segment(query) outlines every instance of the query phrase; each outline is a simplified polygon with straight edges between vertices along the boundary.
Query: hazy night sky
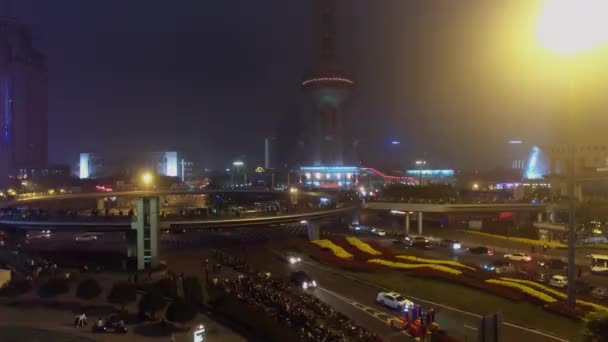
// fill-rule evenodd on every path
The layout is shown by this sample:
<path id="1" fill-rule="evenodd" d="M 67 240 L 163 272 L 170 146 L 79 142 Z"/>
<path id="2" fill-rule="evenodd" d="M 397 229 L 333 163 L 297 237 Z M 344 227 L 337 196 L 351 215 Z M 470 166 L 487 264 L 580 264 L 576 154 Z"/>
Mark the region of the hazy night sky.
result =
<path id="1" fill-rule="evenodd" d="M 316 63 L 317 48 L 315 0 L 212 1 L 194 0 L 161 1 L 157 0 L 15 0 L 13 13 L 33 30 L 36 47 L 47 55 L 49 74 L 49 145 L 51 162 L 75 163 L 77 152 L 90 151 L 125 154 L 130 151 L 181 148 L 191 152 L 200 166 L 221 168 L 238 155 L 249 155 L 252 164 L 262 162 L 264 137 L 275 133 L 280 118 L 293 112 L 299 100 L 298 80 Z M 547 126 L 558 113 L 565 85 L 547 76 L 547 65 L 517 49 L 532 37 L 535 0 L 467 1 L 339 0 L 339 56 L 359 83 L 346 115 L 360 141 L 360 159 L 369 166 L 381 164 L 386 154 L 396 152 L 404 164 L 423 156 L 437 166 L 488 168 L 505 161 L 506 141 L 513 138 L 543 144 L 555 130 Z M 590 99 L 594 131 L 606 131 L 606 101 L 597 89 L 605 93 L 606 81 L 586 82 L 584 88 Z M 389 140 L 401 139 L 400 151 L 390 151 Z M 605 76 L 607 62 L 592 73 Z"/>

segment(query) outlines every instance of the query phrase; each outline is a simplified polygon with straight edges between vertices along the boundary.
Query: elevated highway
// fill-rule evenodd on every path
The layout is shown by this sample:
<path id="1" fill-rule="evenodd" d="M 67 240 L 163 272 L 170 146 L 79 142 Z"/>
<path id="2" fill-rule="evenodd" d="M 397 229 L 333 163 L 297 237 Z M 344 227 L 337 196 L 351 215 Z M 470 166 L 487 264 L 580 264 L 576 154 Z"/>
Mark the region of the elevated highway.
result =
<path id="1" fill-rule="evenodd" d="M 206 219 L 163 220 L 160 217 L 159 228 L 164 230 L 174 228 L 196 228 L 237 227 L 286 223 L 323 219 L 349 214 L 358 210 L 359 206 L 349 206 L 340 208 L 323 210 L 312 212 L 271 216 L 246 218 Z M 28 220 L 0 219 L 0 225 L 36 229 L 59 228 L 84 228 L 112 230 L 127 230 L 131 229 L 135 221 L 127 217 L 123 220 L 108 220 L 103 217 L 94 218 L 92 217 L 84 217 L 67 220 Z"/>
<path id="2" fill-rule="evenodd" d="M 438 213 L 466 213 L 489 212 L 500 212 L 511 211 L 516 212 L 520 211 L 529 212 L 535 212 L 544 211 L 548 205 L 544 204 L 509 203 L 492 204 L 494 203 L 486 204 L 482 203 L 476 204 L 431 204 L 415 203 L 393 202 L 377 202 L 366 202 L 362 207 L 374 210 L 393 210 L 417 212 Z"/>

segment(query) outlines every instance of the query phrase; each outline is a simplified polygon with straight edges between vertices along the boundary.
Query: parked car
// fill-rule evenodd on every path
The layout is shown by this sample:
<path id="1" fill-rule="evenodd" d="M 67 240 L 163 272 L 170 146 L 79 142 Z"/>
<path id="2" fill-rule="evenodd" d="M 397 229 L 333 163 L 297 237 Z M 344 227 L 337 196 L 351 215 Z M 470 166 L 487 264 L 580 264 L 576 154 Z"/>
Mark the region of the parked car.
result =
<path id="1" fill-rule="evenodd" d="M 432 244 L 430 241 L 430 240 L 423 236 L 416 236 L 418 237 L 414 237 L 412 241 L 412 246 L 415 247 L 424 249 L 428 249 L 432 248 Z"/>
<path id="2" fill-rule="evenodd" d="M 587 237 L 582 239 L 581 241 L 582 243 L 587 245 L 588 244 L 592 245 L 595 244 L 608 244 L 608 238 L 607 238 L 603 236 L 590 236 L 592 237 Z"/>
<path id="3" fill-rule="evenodd" d="M 299 271 L 295 272 L 291 272 L 290 277 L 290 283 L 299 287 L 300 287 L 305 290 L 311 288 L 311 289 L 317 287 L 317 282 L 311 278 L 308 274 L 303 271 Z"/>
<path id="4" fill-rule="evenodd" d="M 370 232 L 371 232 L 371 234 L 379 236 L 385 236 L 386 234 L 385 230 L 377 228 L 372 228 Z"/>
<path id="5" fill-rule="evenodd" d="M 568 286 L 568 282 L 567 277 L 566 277 L 562 275 L 553 275 L 549 281 L 549 285 L 560 288 L 565 288 Z"/>
<path id="6" fill-rule="evenodd" d="M 497 260 L 490 263 L 482 265 L 482 268 L 488 271 L 495 272 L 499 274 L 508 272 L 512 270 L 512 266 L 510 262 L 503 260 Z"/>
<path id="7" fill-rule="evenodd" d="M 604 287 L 596 287 L 592 289 L 590 294 L 593 298 L 600 299 L 608 299 L 608 288 Z"/>
<path id="8" fill-rule="evenodd" d="M 559 270 L 566 270 L 567 268 L 567 263 L 560 259 L 546 259 L 538 262 L 538 266 L 545 267 L 550 269 Z"/>
<path id="9" fill-rule="evenodd" d="M 484 254 L 489 255 L 493 255 L 494 253 L 495 252 L 491 249 L 486 247 L 483 247 L 479 246 L 481 247 L 476 247 L 468 248 L 468 251 L 472 254 L 482 255 Z"/>
<path id="10" fill-rule="evenodd" d="M 99 236 L 99 234 L 95 233 L 83 233 L 75 236 L 75 240 L 78 241 L 93 241 L 98 240 Z"/>
<path id="11" fill-rule="evenodd" d="M 504 258 L 509 260 L 511 261 L 528 262 L 532 260 L 531 256 L 528 255 L 523 253 L 514 253 L 512 254 L 506 254 L 505 253 Z"/>
<path id="12" fill-rule="evenodd" d="M 461 244 L 460 241 L 456 240 L 446 239 L 444 239 L 440 241 L 439 246 L 445 248 L 451 249 L 453 250 L 457 250 L 461 248 Z"/>
<path id="13" fill-rule="evenodd" d="M 552 277 L 552 275 L 548 273 L 544 272 L 535 272 L 533 276 L 533 280 L 542 283 L 547 283 Z"/>
<path id="14" fill-rule="evenodd" d="M 589 294 L 592 290 L 592 286 L 588 283 L 584 281 L 580 280 L 576 280 L 575 283 L 575 290 L 577 294 Z"/>
<path id="15" fill-rule="evenodd" d="M 358 232 L 370 231 L 370 227 L 358 224 L 351 224 L 349 227 L 351 231 Z"/>
<path id="16" fill-rule="evenodd" d="M 382 305 L 390 308 L 395 309 L 402 311 L 406 310 L 415 305 L 413 302 L 407 299 L 398 293 L 394 292 L 381 292 L 377 294 L 376 301 Z"/>

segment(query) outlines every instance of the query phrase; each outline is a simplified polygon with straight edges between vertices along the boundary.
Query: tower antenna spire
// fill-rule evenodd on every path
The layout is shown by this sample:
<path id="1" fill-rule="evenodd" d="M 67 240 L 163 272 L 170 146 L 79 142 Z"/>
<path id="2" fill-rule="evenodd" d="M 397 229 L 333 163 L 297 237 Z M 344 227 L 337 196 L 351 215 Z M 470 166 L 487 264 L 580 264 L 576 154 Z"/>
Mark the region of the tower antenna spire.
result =
<path id="1" fill-rule="evenodd" d="M 321 51 L 323 60 L 333 60 L 335 57 L 335 46 L 336 24 L 336 20 L 335 16 L 336 10 L 336 0 L 321 0 Z"/>

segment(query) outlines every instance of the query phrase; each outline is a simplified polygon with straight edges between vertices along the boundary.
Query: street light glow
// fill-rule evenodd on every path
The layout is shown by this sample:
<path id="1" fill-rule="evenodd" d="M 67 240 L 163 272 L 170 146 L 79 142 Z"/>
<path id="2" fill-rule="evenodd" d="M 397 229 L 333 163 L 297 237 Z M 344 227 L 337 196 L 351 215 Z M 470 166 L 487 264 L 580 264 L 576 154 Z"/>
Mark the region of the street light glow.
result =
<path id="1" fill-rule="evenodd" d="M 152 175 L 149 173 L 145 173 L 142 177 L 143 182 L 147 185 L 151 183 L 152 179 Z"/>
<path id="2" fill-rule="evenodd" d="M 571 56 L 584 51 L 591 50 L 599 44 L 606 42 L 608 35 L 608 22 L 605 18 L 608 11 L 608 1 L 604 0 L 546 0 L 543 6 L 539 17 L 537 23 L 536 31 L 538 39 L 543 46 L 560 54 Z"/>

